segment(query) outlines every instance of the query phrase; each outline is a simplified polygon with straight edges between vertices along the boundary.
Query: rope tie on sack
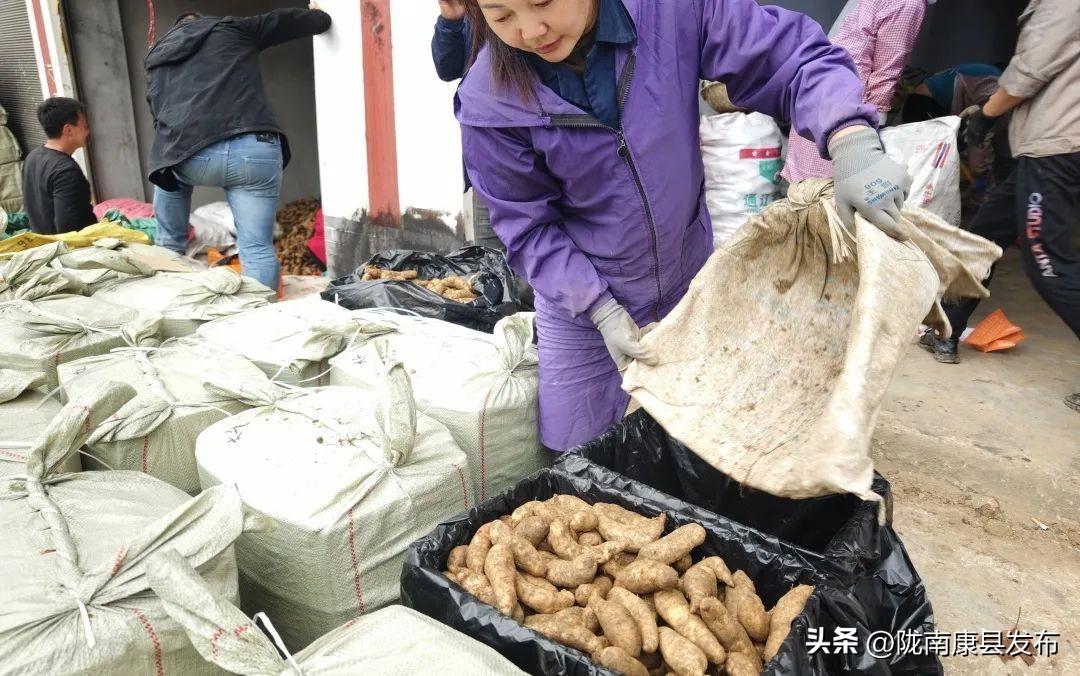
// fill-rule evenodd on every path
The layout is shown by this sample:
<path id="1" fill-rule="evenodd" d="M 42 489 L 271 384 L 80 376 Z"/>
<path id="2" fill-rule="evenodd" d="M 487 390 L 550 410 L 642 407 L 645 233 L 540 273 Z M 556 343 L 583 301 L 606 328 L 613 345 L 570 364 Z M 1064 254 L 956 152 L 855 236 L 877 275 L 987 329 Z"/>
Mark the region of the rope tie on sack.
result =
<path id="1" fill-rule="evenodd" d="M 270 620 L 262 611 L 254 615 L 252 619 L 256 622 L 261 622 L 265 627 L 270 635 L 280 653 L 284 655 L 288 663 L 296 672 L 298 676 L 303 676 L 303 672 L 286 646 Z"/>
<path id="2" fill-rule="evenodd" d="M 808 180 L 795 183 L 789 189 L 787 201 L 792 209 L 800 213 L 805 222 L 814 217 L 813 209 L 820 207 L 824 212 L 830 239 L 830 246 L 833 263 L 840 263 L 854 256 L 853 246 L 856 242 L 855 235 L 844 224 L 836 208 L 833 181 Z"/>

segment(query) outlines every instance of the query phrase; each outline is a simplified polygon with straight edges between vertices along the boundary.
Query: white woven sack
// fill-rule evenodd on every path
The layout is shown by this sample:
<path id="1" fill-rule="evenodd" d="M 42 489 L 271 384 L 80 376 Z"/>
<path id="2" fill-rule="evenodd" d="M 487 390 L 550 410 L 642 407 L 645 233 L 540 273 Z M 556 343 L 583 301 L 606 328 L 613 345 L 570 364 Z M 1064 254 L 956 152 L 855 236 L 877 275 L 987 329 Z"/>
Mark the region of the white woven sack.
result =
<path id="1" fill-rule="evenodd" d="M 168 616 L 158 598 L 150 590 L 146 572 L 152 555 L 170 548 L 198 570 L 212 590 L 226 598 L 235 599 L 237 589 L 235 557 L 230 546 L 244 526 L 242 506 L 235 490 L 223 486 L 194 498 L 146 475 L 126 472 L 81 472 L 57 475 L 57 467 L 85 441 L 97 422 L 110 416 L 135 394 L 131 388 L 111 383 L 66 406 L 30 453 L 21 477 L 9 477 L 0 483 L 0 530 L 4 535 L 4 546 L 0 548 L 0 608 L 0 661 L 4 674 L 216 674 L 221 671 L 201 658 L 180 626 Z"/>
<path id="2" fill-rule="evenodd" d="M 961 120 L 956 115 L 886 128 L 880 134 L 887 154 L 894 160 L 904 165 L 914 180 L 906 203 L 910 206 L 923 208 L 938 215 L 947 223 L 958 228 L 961 222 L 960 161 L 957 141 Z"/>
<path id="3" fill-rule="evenodd" d="M 395 327 L 393 331 L 382 333 L 371 331 L 359 337 L 354 348 L 331 360 L 330 384 L 374 390 L 382 385 L 381 355 L 402 362 L 408 370 L 418 408 L 444 424 L 467 455 L 472 472 L 470 478 L 470 506 L 509 489 L 522 478 L 550 465 L 550 456 L 540 443 L 538 421 L 538 354 L 533 342 L 534 314 L 521 313 L 502 319 L 491 334 L 472 330 L 443 321 L 416 317 L 390 317 L 384 314 L 359 311 L 355 314 Z"/>
<path id="4" fill-rule="evenodd" d="M 275 381 L 293 385 L 318 386 L 329 384 L 329 359 L 337 355 L 366 332 L 389 330 L 362 320 L 342 307 L 315 297 L 276 303 L 212 321 L 199 327 L 195 338 L 209 345 L 233 351 L 250 360 Z"/>
<path id="5" fill-rule="evenodd" d="M 760 212 L 765 206 L 779 198 L 778 176 L 782 166 L 780 157 L 783 137 L 777 124 L 771 117 L 760 113 L 732 112 L 721 114 L 702 116 L 699 131 L 705 178 L 706 201 L 714 232 L 714 244 L 718 247 L 727 241 L 751 216 Z"/>
<path id="6" fill-rule="evenodd" d="M 107 286 L 95 292 L 93 297 L 126 307 L 157 312 L 163 315 L 162 338 L 182 337 L 194 333 L 202 323 L 264 305 L 276 299 L 276 293 L 250 277 L 243 277 L 228 269 L 218 268 L 196 273 L 162 273 L 151 277 L 126 280 Z"/>
<path id="7" fill-rule="evenodd" d="M 273 388 L 264 373 L 244 358 L 234 354 L 193 346 L 171 345 L 157 349 L 120 349 L 109 354 L 82 359 L 59 367 L 59 380 L 65 400 L 70 400 L 104 382 L 117 381 L 131 385 L 139 394 L 117 413 L 98 427 L 87 443 L 89 454 L 82 459 L 85 469 L 107 469 L 141 471 L 162 480 L 192 495 L 201 491 L 194 452 L 197 436 L 213 423 L 251 407 L 248 403 L 221 389 L 210 389 L 206 383 L 232 386 L 235 390 Z"/>
<path id="8" fill-rule="evenodd" d="M 153 346 L 160 342 L 161 315 L 122 307 L 97 299 L 75 295 L 58 295 L 34 302 L 14 301 L 0 303 L 0 362 L 5 368 L 42 374 L 45 378 L 44 388 L 51 391 L 57 387 L 57 366 L 84 357 L 104 354 L 114 348 L 129 346 Z"/>
<path id="9" fill-rule="evenodd" d="M 950 329 L 937 301 L 942 297 L 988 296 L 981 282 L 1002 251 L 993 243 L 951 227 L 926 210 L 908 208 L 903 211 L 909 242 L 896 242 L 859 217 L 854 234 L 844 230 L 834 207 L 831 181 L 812 180 L 794 184 L 788 196 L 748 222 L 725 247 L 717 250 L 694 280 L 685 298 L 643 341 L 660 359 L 655 367 L 633 362 L 625 373 L 623 387 L 671 434 L 709 463 L 743 484 L 783 497 L 806 498 L 849 491 L 867 500 L 879 500 L 871 489 L 872 467 L 869 450 L 882 398 L 921 321 L 945 333 Z"/>
<path id="10" fill-rule="evenodd" d="M 236 542 L 245 612 L 264 612 L 271 616 L 290 650 L 298 650 L 341 624 L 397 600 L 404 553 L 411 543 L 465 508 L 467 460 L 444 426 L 415 410 L 405 370 L 398 363 L 390 368 L 384 393 L 375 394 L 357 389 L 333 387 L 298 392 L 219 422 L 200 435 L 196 451 L 202 485 L 236 485 L 247 508 L 266 518 L 270 525 L 264 531 L 247 533 Z"/>
<path id="11" fill-rule="evenodd" d="M 61 409 L 59 401 L 35 389 L 45 383 L 43 374 L 0 369 L 0 477 L 24 473 L 28 454 L 35 441 Z M 74 454 L 58 470 L 58 474 L 81 470 L 80 458 Z"/>
<path id="12" fill-rule="evenodd" d="M 86 286 L 87 293 L 91 294 L 116 282 L 135 278 L 152 276 L 159 271 L 155 264 L 157 260 L 171 272 L 198 272 L 206 269 L 200 263 L 164 248 L 140 243 L 124 242 L 115 238 L 101 238 L 93 242 L 91 246 L 82 247 L 56 257 L 50 263 L 50 267 L 64 272 L 67 276 L 76 278 Z"/>
<path id="13" fill-rule="evenodd" d="M 31 301 L 59 294 L 85 294 L 88 290 L 82 281 L 62 270 L 55 269 L 49 265 L 56 258 L 68 253 L 67 245 L 61 242 L 55 242 L 16 253 L 6 260 L 0 260 L 0 301 L 15 300 L 24 300 Z"/>
<path id="14" fill-rule="evenodd" d="M 293 654 L 254 627 L 254 622 L 228 601 L 216 595 L 187 562 L 173 552 L 167 552 L 156 557 L 150 575 L 152 588 L 163 601 L 171 617 L 185 628 L 193 644 L 207 660 L 230 672 L 244 676 L 290 675 L 321 676 L 351 676 L 358 673 L 375 674 L 424 674 L 436 669 L 442 676 L 518 675 L 523 673 L 491 648 L 411 609 L 396 604 L 368 614 L 330 631 L 303 650 Z M 277 630 L 263 615 L 258 619 L 273 632 Z"/>

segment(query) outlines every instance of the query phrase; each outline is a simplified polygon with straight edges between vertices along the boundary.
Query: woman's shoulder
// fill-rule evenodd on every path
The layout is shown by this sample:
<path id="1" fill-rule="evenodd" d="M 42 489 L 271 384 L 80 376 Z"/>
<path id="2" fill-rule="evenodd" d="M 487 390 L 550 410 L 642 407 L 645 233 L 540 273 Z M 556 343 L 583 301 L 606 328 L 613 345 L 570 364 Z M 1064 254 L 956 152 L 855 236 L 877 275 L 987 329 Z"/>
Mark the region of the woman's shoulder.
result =
<path id="1" fill-rule="evenodd" d="M 525 99 L 511 88 L 501 86 L 494 81 L 490 59 L 486 47 L 480 52 L 458 87 L 455 98 L 455 114 L 461 125 L 479 127 L 514 128 L 538 126 L 543 123 L 543 115 L 538 104 L 534 101 Z"/>

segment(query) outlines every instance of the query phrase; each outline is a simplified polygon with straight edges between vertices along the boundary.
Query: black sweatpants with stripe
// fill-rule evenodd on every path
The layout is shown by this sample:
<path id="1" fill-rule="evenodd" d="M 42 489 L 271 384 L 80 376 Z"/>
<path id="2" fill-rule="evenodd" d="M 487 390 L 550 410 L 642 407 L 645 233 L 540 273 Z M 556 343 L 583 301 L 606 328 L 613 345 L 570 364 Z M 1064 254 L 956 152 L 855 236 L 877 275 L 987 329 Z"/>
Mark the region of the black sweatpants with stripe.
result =
<path id="1" fill-rule="evenodd" d="M 1080 152 L 1070 154 L 1039 157 L 1020 157 L 1013 173 L 995 189 L 972 221 L 970 231 L 994 242 L 1003 248 L 1019 243 L 1026 273 L 1039 294 L 1080 338 L 1080 258 L 1073 242 L 1074 232 L 1080 225 Z M 945 309 L 953 328 L 953 338 L 959 338 L 978 304 L 979 299 L 966 299 L 958 303 L 946 305 Z"/>

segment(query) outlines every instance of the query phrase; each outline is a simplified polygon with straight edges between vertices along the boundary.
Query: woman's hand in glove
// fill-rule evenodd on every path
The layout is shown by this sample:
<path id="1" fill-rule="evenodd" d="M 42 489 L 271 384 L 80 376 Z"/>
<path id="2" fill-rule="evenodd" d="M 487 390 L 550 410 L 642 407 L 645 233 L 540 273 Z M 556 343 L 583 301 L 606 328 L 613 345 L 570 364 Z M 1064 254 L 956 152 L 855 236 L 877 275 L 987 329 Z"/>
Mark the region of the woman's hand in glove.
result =
<path id="1" fill-rule="evenodd" d="M 610 299 L 593 312 L 591 320 L 602 335 L 605 345 L 620 371 L 625 370 L 632 360 L 638 360 L 648 365 L 655 365 L 657 361 L 654 354 L 640 343 L 642 332 L 628 312 L 614 299 Z"/>
<path id="2" fill-rule="evenodd" d="M 912 180 L 905 167 L 890 159 L 885 153 L 877 131 L 868 127 L 856 127 L 839 131 L 828 144 L 835 168 L 835 201 L 840 216 L 846 227 L 854 229 L 855 212 L 893 238 L 902 241 L 908 239 L 903 230 L 900 213 L 911 186 Z"/>

